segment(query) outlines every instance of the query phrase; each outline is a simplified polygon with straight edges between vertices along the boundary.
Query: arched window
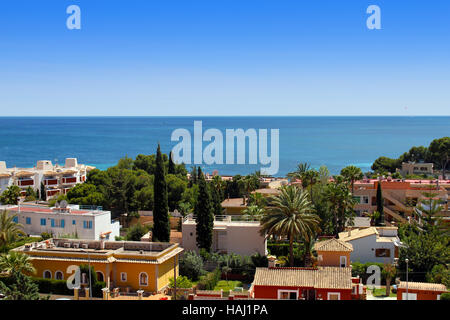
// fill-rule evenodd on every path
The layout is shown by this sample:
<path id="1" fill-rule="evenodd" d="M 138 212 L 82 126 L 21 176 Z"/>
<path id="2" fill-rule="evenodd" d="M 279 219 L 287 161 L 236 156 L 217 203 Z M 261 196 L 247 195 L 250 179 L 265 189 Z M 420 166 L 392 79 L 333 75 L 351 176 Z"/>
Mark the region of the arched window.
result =
<path id="1" fill-rule="evenodd" d="M 47 279 L 51 279 L 52 278 L 52 274 L 50 270 L 45 270 L 43 273 L 43 278 Z"/>
<path id="2" fill-rule="evenodd" d="M 147 286 L 148 284 L 148 278 L 147 273 L 143 272 L 141 272 L 139 276 L 139 285 L 143 286 Z"/>
<path id="3" fill-rule="evenodd" d="M 62 272 L 58 270 L 58 271 L 55 272 L 55 279 L 58 280 L 63 280 L 63 274 Z"/>
<path id="4" fill-rule="evenodd" d="M 100 271 L 96 271 L 97 279 L 99 282 L 104 282 L 105 280 L 104 281 L 104 276 L 102 272 Z"/>

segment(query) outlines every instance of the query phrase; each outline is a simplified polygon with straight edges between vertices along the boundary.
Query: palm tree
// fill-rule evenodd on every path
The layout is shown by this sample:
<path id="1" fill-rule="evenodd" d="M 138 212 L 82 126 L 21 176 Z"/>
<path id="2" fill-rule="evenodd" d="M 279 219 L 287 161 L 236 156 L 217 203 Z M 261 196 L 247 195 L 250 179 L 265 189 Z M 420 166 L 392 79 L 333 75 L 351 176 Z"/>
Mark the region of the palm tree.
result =
<path id="1" fill-rule="evenodd" d="M 315 258 L 317 254 L 315 250 L 314 249 L 315 241 L 314 237 L 311 241 L 307 242 L 304 243 L 303 252 L 303 259 L 305 267 L 310 267 L 313 265 Z"/>
<path id="2" fill-rule="evenodd" d="M 22 273 L 26 272 L 27 273 L 35 273 L 36 271 L 31 262 L 31 261 L 27 255 L 20 252 L 11 251 L 7 254 L 0 255 L 0 271 L 10 274 L 15 271 L 21 272 Z"/>
<path id="3" fill-rule="evenodd" d="M 247 200 L 246 201 L 244 196 L 244 204 L 248 203 L 250 195 L 250 192 L 256 189 L 259 185 L 259 181 L 258 177 L 254 174 L 253 174 L 245 176 L 242 180 L 242 182 L 245 192 L 245 194 L 247 198 Z"/>
<path id="4" fill-rule="evenodd" d="M 354 213 L 353 209 L 355 202 L 353 199 L 346 183 L 344 183 L 340 177 L 336 177 L 336 181 L 327 185 L 326 195 L 330 204 L 330 211 L 334 214 L 334 219 L 335 235 L 338 235 L 338 233 L 343 231 L 346 223 L 349 218 L 351 223 L 353 218 Z"/>
<path id="5" fill-rule="evenodd" d="M 392 278 L 395 277 L 396 273 L 396 269 L 394 265 L 393 264 L 385 263 L 383 269 L 383 273 L 385 277 L 386 281 L 386 296 L 389 296 L 390 294 L 390 283 Z"/>
<path id="6" fill-rule="evenodd" d="M 268 212 L 261 218 L 261 234 L 265 234 L 267 237 L 271 236 L 288 237 L 290 248 L 289 254 L 290 266 L 292 267 L 294 263 L 294 259 L 293 248 L 294 240 L 300 238 L 301 241 L 310 242 L 319 230 L 320 219 L 317 215 L 313 214 L 313 205 L 309 199 L 308 194 L 297 187 L 292 185 L 281 187 L 280 194 L 272 198 L 271 205 Z"/>
<path id="7" fill-rule="evenodd" d="M 309 164 L 305 162 L 306 163 L 300 163 L 297 165 L 297 169 L 293 172 L 288 173 L 287 177 L 298 179 L 302 179 L 302 175 L 306 172 L 310 170 L 310 166 Z"/>
<path id="8" fill-rule="evenodd" d="M 245 215 L 248 215 L 253 218 L 262 216 L 264 213 L 264 209 L 256 205 L 251 205 L 244 209 L 242 213 Z"/>
<path id="9" fill-rule="evenodd" d="M 0 215 L 0 250 L 6 250 L 6 248 L 10 243 L 14 242 L 17 237 L 21 235 L 26 235 L 23 231 L 23 226 L 20 224 L 14 222 L 14 218 L 18 215 L 9 215 L 5 209 Z"/>
<path id="10" fill-rule="evenodd" d="M 352 196 L 354 193 L 354 182 L 363 178 L 363 174 L 360 168 L 352 165 L 346 167 L 342 169 L 340 173 L 345 179 L 351 183 Z"/>

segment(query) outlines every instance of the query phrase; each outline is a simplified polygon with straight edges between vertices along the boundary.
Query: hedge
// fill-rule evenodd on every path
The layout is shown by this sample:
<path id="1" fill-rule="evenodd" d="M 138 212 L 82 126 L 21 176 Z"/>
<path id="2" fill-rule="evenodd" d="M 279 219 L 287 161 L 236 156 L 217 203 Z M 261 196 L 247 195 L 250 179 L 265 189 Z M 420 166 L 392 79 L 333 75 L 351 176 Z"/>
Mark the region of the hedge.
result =
<path id="1" fill-rule="evenodd" d="M 32 278 L 38 285 L 40 294 L 41 293 L 55 294 L 62 295 L 74 295 L 73 289 L 68 289 L 66 280 L 59 280 L 39 278 Z M 92 296 L 101 298 L 103 295 L 102 288 L 106 287 L 106 282 L 96 282 L 92 284 Z"/>

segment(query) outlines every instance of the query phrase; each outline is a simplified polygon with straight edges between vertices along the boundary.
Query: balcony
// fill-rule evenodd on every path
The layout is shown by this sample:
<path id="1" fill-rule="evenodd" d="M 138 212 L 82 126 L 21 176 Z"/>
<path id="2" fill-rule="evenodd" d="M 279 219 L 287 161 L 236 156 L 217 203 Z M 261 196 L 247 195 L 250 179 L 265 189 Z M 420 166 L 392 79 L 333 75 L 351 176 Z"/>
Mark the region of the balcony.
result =
<path id="1" fill-rule="evenodd" d="M 62 180 L 62 184 L 75 184 L 77 181 L 77 177 L 63 177 Z"/>
<path id="2" fill-rule="evenodd" d="M 18 186 L 34 186 L 34 180 L 32 179 L 20 179 L 22 180 L 18 180 Z"/>
<path id="3" fill-rule="evenodd" d="M 58 180 L 55 178 L 51 178 L 53 179 L 45 179 L 44 181 L 44 185 L 47 186 L 51 186 L 58 185 Z"/>

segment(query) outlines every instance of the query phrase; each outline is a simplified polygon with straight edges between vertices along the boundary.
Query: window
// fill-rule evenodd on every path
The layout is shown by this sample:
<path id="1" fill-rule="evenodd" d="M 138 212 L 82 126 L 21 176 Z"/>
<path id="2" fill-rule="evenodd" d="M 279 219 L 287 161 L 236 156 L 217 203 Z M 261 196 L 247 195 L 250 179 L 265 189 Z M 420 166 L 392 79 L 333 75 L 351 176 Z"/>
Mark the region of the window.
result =
<path id="1" fill-rule="evenodd" d="M 347 265 L 347 257 L 345 256 L 340 256 L 340 267 L 346 267 Z"/>
<path id="2" fill-rule="evenodd" d="M 45 218 L 41 218 L 40 220 L 40 224 L 41 226 L 45 226 L 46 224 L 46 219 Z"/>
<path id="3" fill-rule="evenodd" d="M 88 221 L 86 220 L 84 221 L 83 222 L 83 227 L 86 229 L 92 229 L 92 221 Z"/>
<path id="4" fill-rule="evenodd" d="M 139 278 L 139 285 L 142 286 L 147 286 L 148 284 L 148 277 L 146 273 L 145 272 L 141 272 L 143 273 L 140 273 Z"/>
<path id="5" fill-rule="evenodd" d="M 328 292 L 327 296 L 327 300 L 340 300 L 340 293 L 332 292 Z"/>
<path id="6" fill-rule="evenodd" d="M 390 249 L 375 249 L 375 256 L 378 257 L 388 257 L 392 256 L 390 254 Z"/>
<path id="7" fill-rule="evenodd" d="M 18 223 L 18 216 L 14 216 L 12 220 L 14 221 L 12 222 Z"/>
<path id="8" fill-rule="evenodd" d="M 26 217 L 26 224 L 29 224 L 27 225 L 31 224 L 31 218 L 30 217 Z"/>
<path id="9" fill-rule="evenodd" d="M 278 290 L 278 299 L 281 300 L 297 300 L 298 298 L 298 291 L 296 290 Z"/>
<path id="10" fill-rule="evenodd" d="M 97 280 L 101 282 L 102 282 L 106 281 L 104 280 L 104 276 L 102 272 L 101 271 L 97 271 L 96 273 L 97 277 Z"/>
<path id="11" fill-rule="evenodd" d="M 127 273 L 123 272 L 121 272 L 120 277 L 120 278 L 122 282 L 126 282 L 127 280 Z"/>
<path id="12" fill-rule="evenodd" d="M 64 228 L 65 224 L 65 220 L 63 219 L 51 219 L 51 227 Z"/>
<path id="13" fill-rule="evenodd" d="M 76 220 L 72 220 L 72 225 L 76 225 Z"/>
<path id="14" fill-rule="evenodd" d="M 43 278 L 46 279 L 51 279 L 52 277 L 51 271 L 47 270 L 46 269 L 43 273 Z"/>
<path id="15" fill-rule="evenodd" d="M 359 203 L 364 204 L 368 204 L 369 202 L 369 197 L 367 196 L 362 196 L 361 198 L 361 202 Z"/>
<path id="16" fill-rule="evenodd" d="M 58 280 L 63 280 L 63 274 L 62 272 L 58 270 L 58 271 L 55 272 L 55 279 Z"/>

